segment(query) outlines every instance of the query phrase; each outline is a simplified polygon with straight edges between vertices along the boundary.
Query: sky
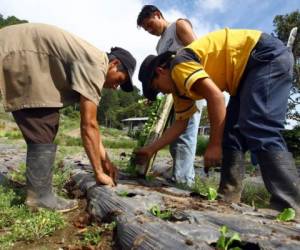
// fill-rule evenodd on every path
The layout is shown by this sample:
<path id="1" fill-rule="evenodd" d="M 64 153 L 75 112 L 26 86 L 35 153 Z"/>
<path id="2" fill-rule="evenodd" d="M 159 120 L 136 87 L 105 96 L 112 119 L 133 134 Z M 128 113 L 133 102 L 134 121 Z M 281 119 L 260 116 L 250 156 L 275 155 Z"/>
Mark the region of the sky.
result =
<path id="1" fill-rule="evenodd" d="M 137 28 L 136 21 L 137 16 L 144 4 L 154 4 L 161 10 L 165 18 L 171 22 L 181 17 L 190 19 L 197 35 L 200 36 L 214 30 L 226 27 L 235 28 L 258 29 L 271 34 L 274 31 L 273 20 L 276 15 L 282 15 L 287 14 L 300 8 L 300 0 L 294 0 L 183 0 L 111 0 L 21 0 L 0 0 L 0 13 L 5 17 L 13 15 L 20 19 L 25 19 L 31 22 L 52 24 L 64 29 L 83 38 L 102 51 L 109 51 L 111 47 L 116 46 L 122 47 L 130 51 L 136 58 L 138 63 L 134 79 L 134 84 L 141 90 L 141 84 L 137 78 L 137 74 L 141 61 L 149 54 L 155 54 L 155 48 L 158 38 L 147 33 L 142 29 Z"/>

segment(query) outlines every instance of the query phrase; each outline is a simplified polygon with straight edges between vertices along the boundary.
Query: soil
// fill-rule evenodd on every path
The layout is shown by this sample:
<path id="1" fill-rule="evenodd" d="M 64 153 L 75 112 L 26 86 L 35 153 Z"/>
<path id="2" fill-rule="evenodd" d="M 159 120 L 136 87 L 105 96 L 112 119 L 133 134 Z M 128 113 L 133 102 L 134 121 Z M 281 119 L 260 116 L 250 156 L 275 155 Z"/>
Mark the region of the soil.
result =
<path id="1" fill-rule="evenodd" d="M 82 233 L 86 230 L 86 227 L 92 223 L 96 223 L 86 211 L 86 200 L 83 199 L 79 201 L 79 208 L 64 215 L 66 219 L 66 226 L 62 229 L 56 231 L 52 236 L 45 237 L 38 241 L 30 242 L 19 242 L 15 243 L 13 249 L 24 250 L 40 250 L 42 249 L 53 250 L 111 250 L 116 249 L 113 236 L 115 232 L 109 231 L 105 231 L 102 235 L 102 239 L 100 243 L 96 246 L 90 245 L 85 246 L 80 242 Z M 101 224 L 98 225 L 101 226 Z"/>

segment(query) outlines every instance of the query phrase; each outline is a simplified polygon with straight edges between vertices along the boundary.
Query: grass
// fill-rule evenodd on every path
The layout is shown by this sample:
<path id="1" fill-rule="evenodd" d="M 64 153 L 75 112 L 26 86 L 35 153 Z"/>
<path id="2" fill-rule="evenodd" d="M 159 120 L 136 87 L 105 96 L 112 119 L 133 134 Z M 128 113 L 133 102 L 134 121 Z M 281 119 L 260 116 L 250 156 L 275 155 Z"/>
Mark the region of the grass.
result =
<path id="1" fill-rule="evenodd" d="M 267 208 L 269 205 L 270 195 L 268 191 L 266 189 L 262 183 L 262 185 L 250 183 L 251 182 L 246 182 L 243 189 L 241 201 L 251 206 L 258 208 Z"/>
<path id="2" fill-rule="evenodd" d="M 210 177 L 202 178 L 201 179 L 199 175 L 198 174 L 195 178 L 195 182 L 193 188 L 192 186 L 192 190 L 196 193 L 203 195 L 207 194 L 207 192 L 208 188 L 212 188 L 216 190 L 218 189 L 218 181 L 215 175 L 211 175 Z"/>
<path id="3" fill-rule="evenodd" d="M 11 131 L 0 131 L 0 137 L 3 137 L 9 139 L 22 139 L 23 137 L 20 131 L 18 130 L 13 130 Z"/>
<path id="4" fill-rule="evenodd" d="M 29 242 L 33 241 L 38 240 L 48 235 L 50 235 L 55 231 L 64 227 L 65 224 L 63 216 L 59 213 L 47 210 L 41 210 L 35 213 L 30 212 L 24 204 L 25 195 L 23 191 L 18 190 L 14 190 L 8 187 L 0 186 L 0 228 L 1 232 L 0 237 L 0 249 L 6 249 L 13 248 L 14 243 L 18 241 L 22 241 Z"/>
<path id="5" fill-rule="evenodd" d="M 103 138 L 102 140 L 103 142 L 104 147 L 109 148 L 121 148 L 123 149 L 128 148 L 132 148 L 132 149 L 136 147 L 137 145 L 137 141 L 132 139 L 127 139 L 123 138 L 122 140 L 108 139 Z"/>
<path id="6" fill-rule="evenodd" d="M 102 238 L 102 234 L 107 231 L 113 231 L 116 226 L 116 222 L 112 221 L 114 222 L 112 222 L 108 224 L 103 224 L 100 226 L 96 224 L 92 224 L 92 225 L 87 227 L 86 229 L 87 230 L 82 233 L 80 243 L 84 246 L 88 247 L 87 249 L 91 249 L 89 247 L 92 246 L 96 246 L 101 242 Z"/>

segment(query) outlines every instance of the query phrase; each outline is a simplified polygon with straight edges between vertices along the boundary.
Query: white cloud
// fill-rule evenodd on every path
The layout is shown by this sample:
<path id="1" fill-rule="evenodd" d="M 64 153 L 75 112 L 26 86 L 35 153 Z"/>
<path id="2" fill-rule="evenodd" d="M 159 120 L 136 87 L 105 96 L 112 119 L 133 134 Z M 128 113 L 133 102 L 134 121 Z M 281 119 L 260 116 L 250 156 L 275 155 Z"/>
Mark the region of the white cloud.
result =
<path id="1" fill-rule="evenodd" d="M 223 12 L 225 7 L 225 0 L 198 0 L 198 3 L 200 7 L 201 5 L 201 9 L 205 11 L 210 10 L 208 11 L 215 10 L 220 10 L 218 11 Z"/>

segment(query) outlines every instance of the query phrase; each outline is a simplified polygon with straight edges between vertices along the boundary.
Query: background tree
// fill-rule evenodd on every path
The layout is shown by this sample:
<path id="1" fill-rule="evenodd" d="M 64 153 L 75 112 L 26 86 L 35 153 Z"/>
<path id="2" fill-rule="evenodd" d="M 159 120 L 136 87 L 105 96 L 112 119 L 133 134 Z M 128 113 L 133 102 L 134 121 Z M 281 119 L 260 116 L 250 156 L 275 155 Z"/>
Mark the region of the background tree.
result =
<path id="1" fill-rule="evenodd" d="M 140 117 L 147 116 L 145 110 L 147 109 L 146 105 L 138 101 L 144 98 L 140 94 L 140 92 L 138 88 L 134 86 L 134 91 L 128 93 L 121 90 L 117 90 L 103 89 L 102 95 L 100 103 L 100 107 L 98 113 L 98 119 L 102 125 L 109 127 L 120 128 L 122 127 L 122 120 L 127 118 L 134 117 Z"/>
<path id="2" fill-rule="evenodd" d="M 29 21 L 25 20 L 21 20 L 14 16 L 9 16 L 6 18 L 5 19 L 1 13 L 0 16 L 0 28 L 2 28 L 6 26 L 17 24 L 23 23 L 27 23 Z"/>
<path id="3" fill-rule="evenodd" d="M 294 78 L 293 85 L 289 99 L 288 113 L 287 114 L 288 118 L 296 121 L 300 124 L 300 14 L 299 9 L 295 11 L 284 15 L 278 15 L 274 17 L 273 24 L 275 27 L 274 31 L 276 36 L 284 42 L 286 43 L 288 39 L 290 32 L 293 27 L 298 27 L 298 31 L 296 39 L 294 43 L 293 52 L 295 60 L 294 74 Z"/>

